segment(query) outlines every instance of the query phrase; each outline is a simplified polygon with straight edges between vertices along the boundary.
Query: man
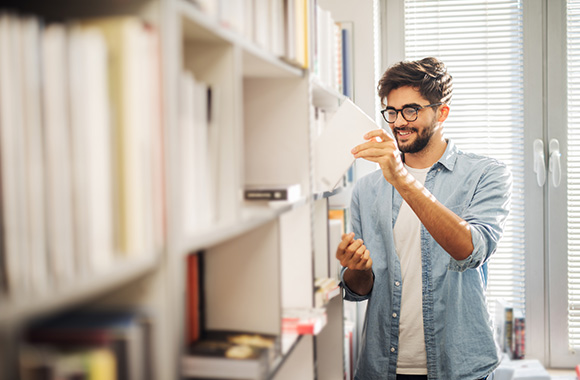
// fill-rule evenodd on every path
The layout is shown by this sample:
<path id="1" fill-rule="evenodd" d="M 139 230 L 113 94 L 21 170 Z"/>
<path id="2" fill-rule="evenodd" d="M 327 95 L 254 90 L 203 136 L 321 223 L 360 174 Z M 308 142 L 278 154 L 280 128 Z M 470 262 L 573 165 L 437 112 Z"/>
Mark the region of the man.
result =
<path id="1" fill-rule="evenodd" d="M 355 378 L 359 380 L 391 379 L 470 380 L 487 378 L 499 364 L 484 292 L 487 279 L 486 262 L 496 249 L 509 211 L 512 177 L 505 165 L 493 159 L 463 152 L 443 136 L 443 124 L 449 114 L 452 91 L 452 80 L 443 63 L 434 58 L 426 58 L 419 61 L 398 63 L 387 70 L 378 84 L 378 93 L 385 108 L 381 113 L 393 131 L 394 138 L 381 129 L 369 132 L 365 137 L 366 142 L 352 149 L 353 155 L 379 164 L 380 169 L 360 179 L 353 190 L 351 208 L 353 233 L 343 235 L 336 254 L 343 268 L 341 273 L 346 299 L 355 301 L 368 300 L 361 350 Z"/>

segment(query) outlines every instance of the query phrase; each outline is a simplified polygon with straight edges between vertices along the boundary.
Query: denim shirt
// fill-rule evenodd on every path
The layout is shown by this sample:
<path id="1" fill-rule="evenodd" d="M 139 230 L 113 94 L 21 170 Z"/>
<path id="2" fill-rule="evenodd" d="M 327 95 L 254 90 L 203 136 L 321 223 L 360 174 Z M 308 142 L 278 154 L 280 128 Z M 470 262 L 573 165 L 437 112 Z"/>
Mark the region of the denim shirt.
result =
<path id="1" fill-rule="evenodd" d="M 494 159 L 462 152 L 449 140 L 445 153 L 429 170 L 424 186 L 445 206 L 469 223 L 474 249 L 468 258 L 458 261 L 452 258 L 431 236 L 422 224 L 421 229 L 423 317 L 428 376 L 430 380 L 465 380 L 485 378 L 500 364 L 493 337 L 492 323 L 487 308 L 485 289 L 487 278 L 487 261 L 496 249 L 509 211 L 511 195 L 512 175 L 505 165 Z M 353 301 L 368 300 L 355 379 L 360 380 L 396 379 L 399 317 L 403 284 L 400 263 L 394 247 L 393 230 L 403 198 L 384 178 L 380 169 L 360 179 L 354 187 L 351 203 L 352 226 L 356 238 L 362 238 L 373 260 L 374 285 L 369 295 L 361 296 L 353 292 L 343 283 L 345 299 Z M 341 277 L 346 269 L 342 268 Z"/>

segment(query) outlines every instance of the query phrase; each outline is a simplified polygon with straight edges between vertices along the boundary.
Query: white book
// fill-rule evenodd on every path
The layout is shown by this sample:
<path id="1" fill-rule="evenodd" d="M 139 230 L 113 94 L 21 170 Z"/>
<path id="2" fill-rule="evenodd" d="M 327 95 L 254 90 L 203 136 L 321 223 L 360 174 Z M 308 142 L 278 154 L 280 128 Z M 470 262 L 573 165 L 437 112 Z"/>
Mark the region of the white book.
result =
<path id="1" fill-rule="evenodd" d="M 122 52 L 124 56 L 123 73 L 123 92 L 125 96 L 122 105 L 124 109 L 124 118 L 122 126 L 122 133 L 124 157 L 123 169 L 125 170 L 123 177 L 124 190 L 125 222 L 126 239 L 125 254 L 131 256 L 142 254 L 152 248 L 150 241 L 152 237 L 148 232 L 151 216 L 151 180 L 150 176 L 151 140 L 151 117 L 149 113 L 151 89 L 151 72 L 148 63 L 152 58 L 149 53 L 148 41 L 141 21 L 135 18 L 123 20 L 123 35 L 125 46 Z"/>
<path id="2" fill-rule="evenodd" d="M 155 252 L 161 252 L 165 247 L 166 226 L 165 217 L 166 213 L 165 202 L 165 187 L 164 130 L 162 109 L 163 97 L 162 91 L 161 46 L 160 37 L 156 28 L 149 24 L 145 24 L 145 28 L 147 33 L 150 46 L 151 57 L 150 61 L 151 67 L 151 108 L 150 106 L 152 124 L 151 137 L 151 144 L 152 180 L 153 214 L 152 223 Z"/>
<path id="3" fill-rule="evenodd" d="M 196 205 L 198 220 L 198 227 L 206 227 L 216 222 L 215 208 L 212 201 L 213 181 L 210 174 L 209 147 L 209 137 L 208 102 L 208 87 L 204 82 L 196 81 L 194 91 L 194 106 L 195 154 L 195 163 L 196 181 L 195 186 L 198 195 Z"/>
<path id="4" fill-rule="evenodd" d="M 269 7 L 270 0 L 254 0 L 254 42 L 259 46 L 267 50 L 270 48 L 270 32 L 270 5 Z"/>
<path id="5" fill-rule="evenodd" d="M 44 160 L 42 114 L 40 51 L 40 29 L 39 20 L 34 17 L 25 17 L 20 20 L 21 39 L 20 50 L 22 57 L 22 85 L 25 147 L 27 167 L 26 174 L 26 198 L 28 205 L 28 222 L 29 262 L 27 266 L 33 292 L 39 294 L 47 291 L 49 283 L 48 277 L 44 195 L 45 191 L 44 178 L 45 173 L 44 166 Z"/>
<path id="6" fill-rule="evenodd" d="M 46 186 L 47 224 L 49 259 L 50 272 L 59 286 L 68 285 L 74 276 L 75 268 L 73 230 L 73 210 L 71 160 L 71 144 L 69 124 L 69 111 L 67 77 L 68 68 L 67 61 L 67 39 L 65 26 L 59 24 L 51 24 L 44 29 L 42 38 L 43 46 L 43 75 L 44 81 L 43 104 L 45 149 L 46 159 Z"/>
<path id="7" fill-rule="evenodd" d="M 26 161 L 23 125 L 21 67 L 22 63 L 19 48 L 21 44 L 19 25 L 19 21 L 13 14 L 0 14 L 0 158 L 2 179 L 1 183 L 3 230 L 3 251 L 5 263 L 6 284 L 12 296 L 24 295 L 29 291 L 30 279 L 26 276 L 29 271 L 30 260 L 27 244 L 28 238 L 26 190 L 25 174 L 27 166 Z"/>
<path id="8" fill-rule="evenodd" d="M 364 135 L 369 131 L 380 128 L 373 120 L 349 99 L 345 99 L 337 111 L 329 120 L 324 130 L 315 142 L 315 174 L 317 190 L 322 191 L 331 191 L 336 188 L 339 183 L 354 161 L 354 157 L 351 151 L 354 147 L 365 142 Z"/>
<path id="9" fill-rule="evenodd" d="M 150 60 L 155 58 L 152 54 L 150 39 L 142 21 L 138 17 L 125 16 L 83 21 L 84 27 L 95 27 L 102 31 L 108 45 L 109 69 L 109 92 L 111 98 L 115 153 L 115 210 L 118 210 L 116 217 L 117 222 L 116 245 L 123 256 L 133 256 L 152 251 L 154 244 L 154 237 L 152 232 L 153 204 L 152 198 L 151 139 L 154 117 L 151 111 L 153 81 L 158 79 L 158 73 L 153 73 Z"/>
<path id="10" fill-rule="evenodd" d="M 254 35 L 254 4 L 255 0 L 243 0 L 244 4 L 243 7 L 244 15 L 243 34 L 248 40 L 253 41 Z"/>
<path id="11" fill-rule="evenodd" d="M 196 140 L 194 104 L 195 80 L 192 74 L 187 71 L 183 71 L 180 78 L 179 129 L 180 153 L 180 170 L 179 177 L 181 181 L 181 206 L 178 211 L 182 213 L 182 229 L 185 234 L 191 234 L 195 232 L 199 216 L 196 209 L 199 195 L 196 186 Z"/>
<path id="12" fill-rule="evenodd" d="M 334 76 L 335 70 L 334 62 L 336 54 L 335 53 L 335 48 L 334 21 L 330 12 L 323 9 L 319 9 L 320 21 L 319 28 L 320 40 L 320 44 L 318 48 L 320 67 L 320 78 L 322 83 L 332 88 L 335 88 Z"/>
<path id="13" fill-rule="evenodd" d="M 298 0 L 284 0 L 285 12 L 285 58 L 290 62 L 295 62 L 296 58 L 296 27 L 295 2 Z"/>
<path id="14" fill-rule="evenodd" d="M 285 39 L 284 26 L 284 0 L 271 0 L 270 3 L 270 49 L 271 53 L 277 57 L 281 57 L 284 56 L 285 50 L 285 44 L 284 37 Z"/>
<path id="15" fill-rule="evenodd" d="M 69 84 L 73 170 L 76 250 L 81 274 L 100 273 L 110 268 L 114 259 L 113 214 L 110 110 L 108 93 L 107 48 L 104 38 L 98 29 L 90 28 L 83 29 L 79 26 L 72 26 L 69 31 Z"/>
<path id="16" fill-rule="evenodd" d="M 244 12 L 244 8 L 245 2 L 242 0 L 219 0 L 219 16 L 221 24 L 230 29 L 236 32 L 243 33 L 245 16 Z"/>

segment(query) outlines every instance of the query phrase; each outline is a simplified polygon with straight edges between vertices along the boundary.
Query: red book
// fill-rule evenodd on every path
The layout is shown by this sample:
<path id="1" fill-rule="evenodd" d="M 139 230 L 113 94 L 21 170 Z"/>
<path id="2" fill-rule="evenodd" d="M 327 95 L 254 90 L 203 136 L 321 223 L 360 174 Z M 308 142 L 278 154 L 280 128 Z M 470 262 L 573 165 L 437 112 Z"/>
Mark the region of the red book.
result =
<path id="1" fill-rule="evenodd" d="M 201 331 L 201 318 L 200 281 L 200 256 L 197 254 L 192 254 L 187 257 L 187 278 L 186 291 L 187 303 L 186 328 L 189 344 L 199 340 Z"/>

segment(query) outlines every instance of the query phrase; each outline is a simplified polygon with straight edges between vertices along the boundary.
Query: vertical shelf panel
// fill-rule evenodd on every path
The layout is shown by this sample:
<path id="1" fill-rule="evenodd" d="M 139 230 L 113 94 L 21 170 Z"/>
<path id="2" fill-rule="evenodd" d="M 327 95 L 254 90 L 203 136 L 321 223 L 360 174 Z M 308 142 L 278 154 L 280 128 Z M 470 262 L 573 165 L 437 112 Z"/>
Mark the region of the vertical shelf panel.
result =
<path id="1" fill-rule="evenodd" d="M 303 206 L 284 214 L 280 218 L 281 242 L 281 267 L 282 289 L 282 308 L 310 308 L 313 304 L 313 294 L 312 261 L 310 223 L 310 207 Z"/>
<path id="2" fill-rule="evenodd" d="M 294 348 L 291 355 L 286 360 L 273 378 L 275 380 L 294 380 L 298 379 L 303 380 L 310 380 L 314 379 L 313 346 L 313 337 L 305 334 L 300 340 Z M 337 377 L 337 379 L 342 379 L 342 375 L 341 377 Z"/>
<path id="3" fill-rule="evenodd" d="M 207 329 L 227 329 L 259 332 L 279 335 L 281 331 L 280 274 L 279 246 L 280 242 L 278 221 L 276 220 L 239 237 L 223 243 L 206 251 L 204 258 L 205 264 L 204 272 L 205 310 L 206 325 Z"/>
<path id="4" fill-rule="evenodd" d="M 314 247 L 314 262 L 315 268 L 314 272 L 315 278 L 325 278 L 329 277 L 329 258 L 328 231 L 328 205 L 327 198 L 322 198 L 313 202 L 314 214 L 314 233 L 316 237 Z"/>
<path id="5" fill-rule="evenodd" d="M 327 313 L 328 319 L 327 324 L 323 330 L 316 336 L 315 340 L 317 364 L 317 380 L 327 380 L 342 379 L 344 372 L 344 356 L 343 352 L 344 342 L 344 329 L 342 297 L 337 296 L 330 300 L 327 306 Z"/>
<path id="6" fill-rule="evenodd" d="M 301 184 L 303 194 L 307 194 L 310 188 L 309 183 L 309 132 L 310 124 L 308 98 L 309 85 L 307 78 L 275 79 L 253 78 L 245 78 L 243 96 L 244 100 L 245 184 L 288 184 L 297 183 Z"/>

